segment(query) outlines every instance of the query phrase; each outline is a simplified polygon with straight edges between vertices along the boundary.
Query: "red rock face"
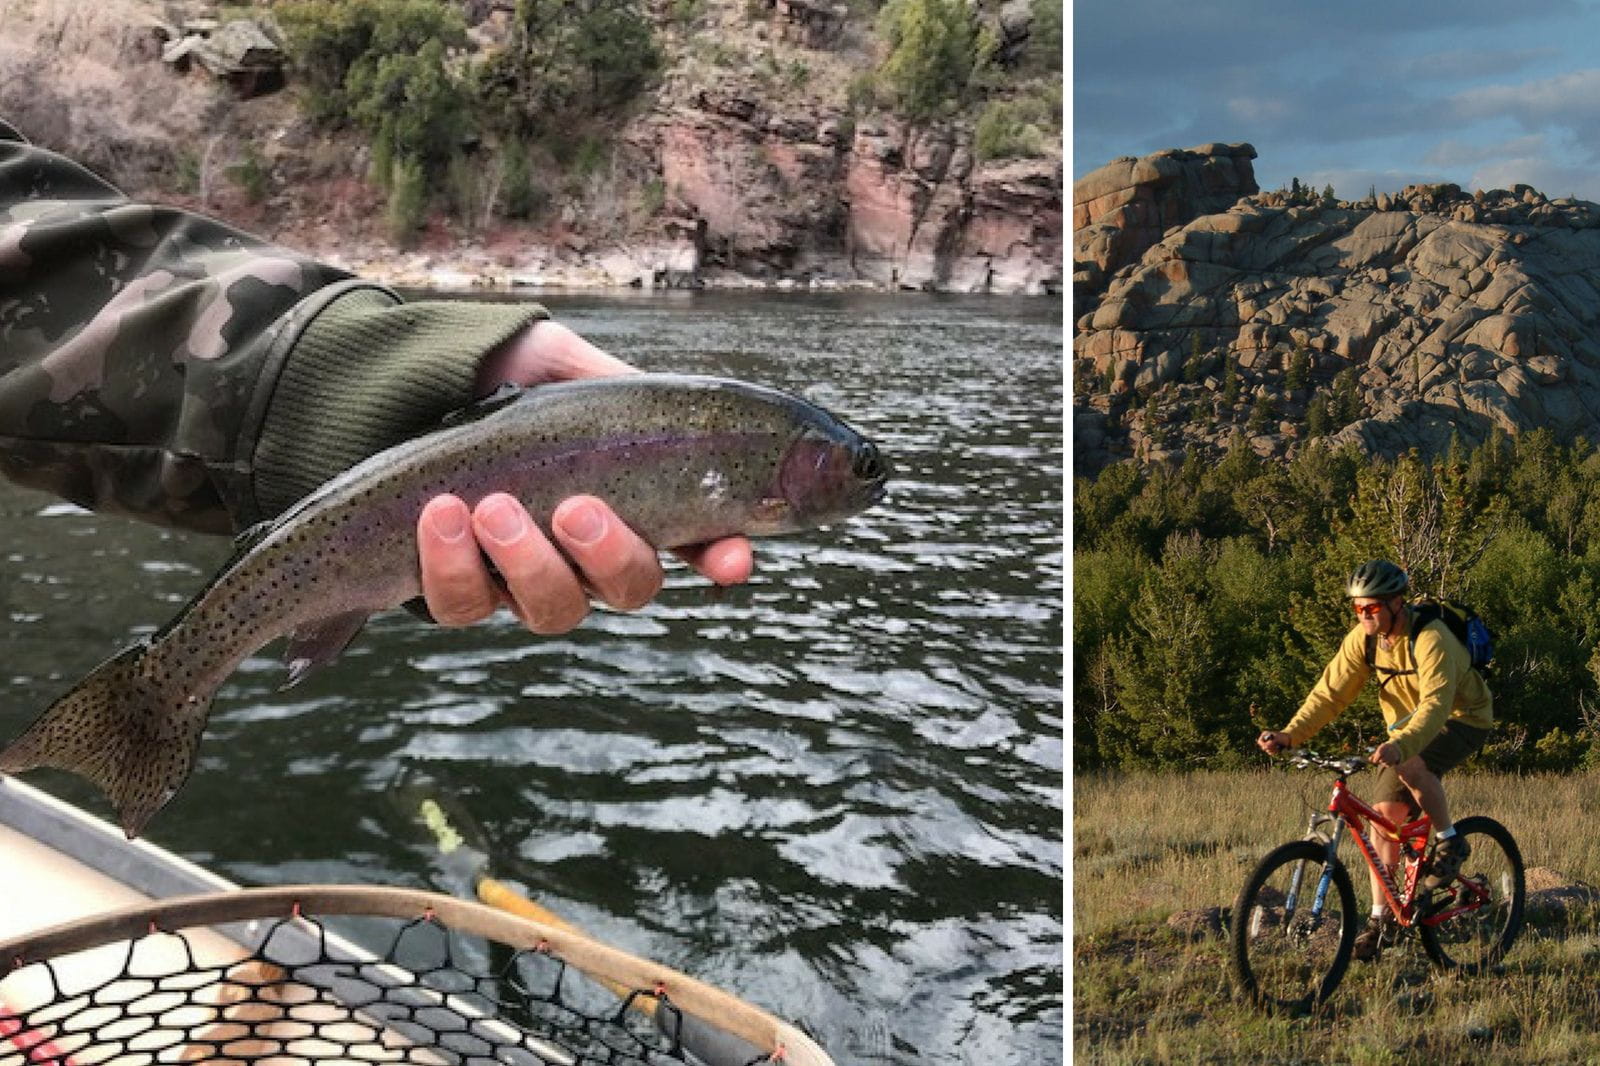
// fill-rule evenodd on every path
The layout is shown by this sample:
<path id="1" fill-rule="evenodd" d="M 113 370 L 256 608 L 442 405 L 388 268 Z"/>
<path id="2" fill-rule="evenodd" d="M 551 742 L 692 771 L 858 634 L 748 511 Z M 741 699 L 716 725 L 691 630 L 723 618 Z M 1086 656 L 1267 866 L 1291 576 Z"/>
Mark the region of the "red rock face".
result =
<path id="1" fill-rule="evenodd" d="M 840 143 L 838 118 L 765 114 L 757 104 L 728 93 L 700 93 L 690 106 L 653 116 L 640 146 L 655 151 L 672 203 L 692 220 L 703 221 L 704 263 L 754 275 L 870 282 L 903 288 L 1030 293 L 1059 291 L 1062 281 L 1062 174 L 1059 160 L 1034 160 L 974 168 L 964 132 L 922 131 L 912 136 L 895 122 L 865 124 L 848 144 Z"/>

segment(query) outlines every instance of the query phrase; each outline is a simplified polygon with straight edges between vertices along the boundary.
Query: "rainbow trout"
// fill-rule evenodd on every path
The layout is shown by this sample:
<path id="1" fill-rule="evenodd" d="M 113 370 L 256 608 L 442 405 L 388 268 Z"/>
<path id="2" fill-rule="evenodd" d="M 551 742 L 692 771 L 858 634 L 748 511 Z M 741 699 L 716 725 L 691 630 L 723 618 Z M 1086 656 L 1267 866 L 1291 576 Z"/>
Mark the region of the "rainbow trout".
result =
<path id="1" fill-rule="evenodd" d="M 881 499 L 889 470 L 872 444 L 821 408 L 782 392 L 724 379 L 642 374 L 541 386 L 491 398 L 440 429 L 374 455 L 313 491 L 282 515 L 243 534 L 236 554 L 164 628 L 101 665 L 55 703 L 0 755 L 0 771 L 11 773 L 45 766 L 68 770 L 91 780 L 109 797 L 130 839 L 177 791 L 189 775 L 215 692 L 243 659 L 277 637 L 288 635 L 289 685 L 338 656 L 372 612 L 401 605 L 421 593 L 414 527 L 426 501 L 448 491 L 472 504 L 500 490 L 518 496 L 548 535 L 550 513 L 567 496 L 589 493 L 606 500 L 627 524 L 658 549 L 678 547 L 738 534 L 762 537 L 840 521 Z"/>

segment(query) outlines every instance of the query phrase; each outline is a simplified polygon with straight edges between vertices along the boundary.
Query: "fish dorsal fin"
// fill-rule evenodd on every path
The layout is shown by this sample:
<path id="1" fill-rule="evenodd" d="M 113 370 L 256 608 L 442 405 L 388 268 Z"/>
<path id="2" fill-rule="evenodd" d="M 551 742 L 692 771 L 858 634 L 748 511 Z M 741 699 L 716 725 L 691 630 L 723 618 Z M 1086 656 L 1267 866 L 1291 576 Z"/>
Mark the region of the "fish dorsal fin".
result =
<path id="1" fill-rule="evenodd" d="M 290 636 L 284 656 L 288 669 L 288 675 L 283 688 L 293 687 L 316 669 L 334 661 L 362 628 L 368 617 L 368 611 L 357 610 L 324 618 L 296 628 Z"/>
<path id="2" fill-rule="evenodd" d="M 509 382 L 500 385 L 489 394 L 473 402 L 446 415 L 439 424 L 441 428 L 473 422 L 517 401 L 529 390 L 522 386 Z"/>

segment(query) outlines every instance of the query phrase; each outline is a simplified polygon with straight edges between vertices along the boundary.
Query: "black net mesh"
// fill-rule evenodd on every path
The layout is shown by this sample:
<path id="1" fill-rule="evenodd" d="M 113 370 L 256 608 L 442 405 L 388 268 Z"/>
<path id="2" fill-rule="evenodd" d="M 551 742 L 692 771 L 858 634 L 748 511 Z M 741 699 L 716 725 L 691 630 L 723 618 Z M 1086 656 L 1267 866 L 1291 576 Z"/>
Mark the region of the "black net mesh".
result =
<path id="1" fill-rule="evenodd" d="M 541 950 L 517 950 L 454 933 L 429 917 L 414 920 L 362 919 L 360 942 L 383 950 L 357 951 L 316 918 L 296 916 L 226 930 L 151 931 L 139 938 L 16 967 L 0 959 L 0 1066 L 153 1066 L 158 1063 L 229 1063 L 280 1066 L 339 1063 L 495 1064 L 533 1066 L 538 1064 L 704 1062 L 682 1039 L 684 1017 L 659 990 L 606 987 Z M 739 1062 L 770 1062 L 769 1056 L 739 1054 Z"/>

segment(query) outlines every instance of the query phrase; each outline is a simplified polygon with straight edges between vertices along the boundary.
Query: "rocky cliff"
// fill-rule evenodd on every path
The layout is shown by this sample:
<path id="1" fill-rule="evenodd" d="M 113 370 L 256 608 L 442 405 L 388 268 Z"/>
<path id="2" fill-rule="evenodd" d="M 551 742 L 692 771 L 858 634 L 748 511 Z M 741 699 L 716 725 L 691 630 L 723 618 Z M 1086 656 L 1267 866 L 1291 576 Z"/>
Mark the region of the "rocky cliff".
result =
<path id="1" fill-rule="evenodd" d="M 628 143 L 659 171 L 671 198 L 670 208 L 696 265 L 767 279 L 859 280 L 884 287 L 963 292 L 1058 293 L 1062 284 L 1063 242 L 1061 159 L 974 162 L 970 129 L 945 123 L 917 129 L 882 115 L 856 124 L 842 111 L 790 102 L 780 105 L 741 79 L 730 78 L 676 102 L 664 99 L 629 131 Z"/>
<path id="2" fill-rule="evenodd" d="M 1188 150 L 1172 149 L 1143 158 L 1121 157 L 1074 183 L 1073 209 L 1075 297 L 1080 305 L 1095 303 L 1110 275 L 1138 258 L 1170 229 L 1187 223 L 1200 215 L 1226 211 L 1242 197 L 1258 192 L 1251 162 L 1257 154 L 1249 144 L 1214 144 Z"/>
<path id="3" fill-rule="evenodd" d="M 1289 457 L 1313 438 L 1354 443 L 1373 454 L 1443 450 L 1454 435 L 1470 446 L 1497 428 L 1512 434 L 1545 425 L 1564 437 L 1600 435 L 1600 204 L 1546 197 L 1530 187 L 1467 192 L 1453 185 L 1415 186 L 1357 203 L 1249 191 L 1220 208 L 1213 193 L 1228 190 L 1192 176 L 1231 174 L 1240 187 L 1240 160 L 1255 156 L 1248 146 L 1210 146 L 1114 164 L 1130 177 L 1117 196 L 1132 205 L 1162 204 L 1154 222 L 1147 207 L 1110 218 L 1078 207 L 1102 202 L 1108 181 L 1100 171 L 1074 185 L 1075 285 L 1087 288 L 1074 333 L 1074 445 L 1079 473 L 1121 458 L 1174 462 L 1190 452 L 1216 454 L 1238 436 L 1263 456 Z M 1087 261 L 1088 250 L 1137 249 L 1163 219 L 1182 218 L 1120 267 L 1116 255 Z M 1187 178 L 1173 179 L 1175 159 Z"/>
<path id="4" fill-rule="evenodd" d="M 228 25 L 211 5 L 193 0 L 109 0 L 87 7 L 65 0 L 36 0 L 0 23 L 0 74 L 0 112 L 36 141 L 86 162 L 134 195 L 192 207 L 356 270 L 406 285 L 804 285 L 1032 294 L 1061 292 L 1064 275 L 1062 169 L 1060 145 L 1046 145 L 1047 157 L 980 162 L 973 149 L 975 115 L 911 127 L 883 111 L 851 102 L 850 83 L 876 64 L 881 45 L 845 5 L 799 0 L 699 0 L 692 4 L 649 3 L 666 69 L 618 124 L 570 132 L 602 145 L 600 166 L 579 173 L 545 153 L 531 159 L 545 204 L 537 218 L 512 224 L 483 211 L 470 222 L 438 210 L 415 251 L 389 244 L 381 194 L 368 179 L 370 152 L 359 132 L 315 128 L 298 113 L 292 76 L 284 92 L 252 75 L 242 89 L 234 65 L 203 63 Z M 1004 55 L 1027 42 L 1031 8 L 1022 0 L 987 0 L 974 8 Z M 509 3 L 464 2 L 475 50 L 486 55 L 504 44 Z M 474 164 L 486 174 L 497 169 L 491 144 Z"/>

